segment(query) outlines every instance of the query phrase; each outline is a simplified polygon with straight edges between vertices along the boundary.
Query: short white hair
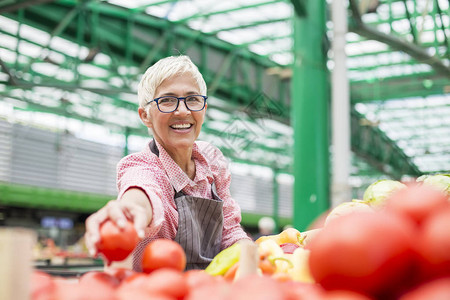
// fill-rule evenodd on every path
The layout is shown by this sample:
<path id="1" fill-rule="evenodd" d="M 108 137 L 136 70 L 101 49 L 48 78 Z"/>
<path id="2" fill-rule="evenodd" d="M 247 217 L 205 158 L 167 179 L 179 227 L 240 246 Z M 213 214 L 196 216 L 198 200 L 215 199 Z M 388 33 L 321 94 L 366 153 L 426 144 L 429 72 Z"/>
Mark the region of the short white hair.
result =
<path id="1" fill-rule="evenodd" d="M 197 67 L 188 56 L 184 55 L 178 56 L 171 56 L 161 59 L 146 70 L 138 86 L 138 97 L 139 107 L 143 108 L 147 103 L 155 98 L 155 92 L 164 80 L 172 77 L 176 75 L 186 74 L 187 73 L 192 75 L 197 83 L 201 95 L 206 95 L 207 91 L 207 87 L 203 77 Z"/>

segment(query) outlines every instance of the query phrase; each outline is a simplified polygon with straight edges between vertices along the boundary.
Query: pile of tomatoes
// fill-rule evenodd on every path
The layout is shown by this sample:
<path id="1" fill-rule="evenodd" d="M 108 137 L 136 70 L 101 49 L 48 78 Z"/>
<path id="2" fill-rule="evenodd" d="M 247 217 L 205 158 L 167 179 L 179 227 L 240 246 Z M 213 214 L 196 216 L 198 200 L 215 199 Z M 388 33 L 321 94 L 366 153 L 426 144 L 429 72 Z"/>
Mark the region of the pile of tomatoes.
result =
<path id="1" fill-rule="evenodd" d="M 76 279 L 65 279 L 51 276 L 35 269 L 32 279 L 31 300 L 132 300 L 157 299 L 172 300 L 178 299 L 193 300 L 213 299 L 220 300 L 230 299 L 237 300 L 260 299 L 275 300 L 321 300 L 326 299 L 367 300 L 394 300 L 450 299 L 450 200 L 446 194 L 423 185 L 410 185 L 389 197 L 384 208 L 377 210 L 355 212 L 335 219 L 326 224 L 305 248 L 310 252 L 308 264 L 313 282 L 300 282 L 281 277 L 268 276 L 262 273 L 239 277 L 230 280 L 223 276 L 213 276 L 201 270 L 184 271 L 186 264 L 186 256 L 180 245 L 173 241 L 161 239 L 150 242 L 143 251 L 142 272 L 110 268 L 105 271 L 91 271 Z M 108 226 L 102 234 L 104 240 L 100 250 L 107 261 L 121 260 L 131 252 L 138 240 L 132 225 L 128 224 L 125 228 L 126 234 L 118 232 L 116 228 Z"/>
<path id="2" fill-rule="evenodd" d="M 251 299 L 284 300 L 305 299 L 309 298 L 298 298 L 302 295 L 306 297 L 318 291 L 312 285 L 295 282 L 280 282 L 268 276 L 252 275 L 233 281 L 228 281 L 222 276 L 213 276 L 202 270 L 192 270 L 184 271 L 186 263 L 185 253 L 179 244 L 171 240 L 159 239 L 149 243 L 143 254 L 142 266 L 143 272 L 137 272 L 127 269 L 117 268 L 119 269 L 110 268 L 105 271 L 91 271 L 83 274 L 80 278 L 72 279 L 53 277 L 41 271 L 34 270 L 31 282 L 31 300 L 177 300 L 208 300 L 213 299 L 222 300 L 229 299 L 246 300 Z"/>
<path id="3" fill-rule="evenodd" d="M 317 284 L 327 290 L 350 291 L 368 299 L 399 299 L 403 300 L 422 299 L 450 299 L 450 200 L 446 194 L 425 185 L 414 184 L 400 190 L 388 198 L 385 207 L 377 211 L 353 213 L 334 220 L 325 226 L 307 247 L 311 251 L 309 264 L 311 273 Z"/>
<path id="4" fill-rule="evenodd" d="M 165 239 L 159 239 L 150 242 L 143 250 L 142 273 L 123 268 L 108 268 L 104 271 L 92 271 L 85 273 L 79 278 L 69 279 L 53 277 L 44 272 L 36 270 L 32 273 L 31 288 L 31 300 L 94 300 L 157 299 L 183 299 L 186 295 L 188 290 L 187 277 L 188 272 L 183 272 L 186 266 L 186 256 L 182 247 L 174 241 Z M 121 229 L 108 220 L 100 228 L 101 240 L 99 246 L 99 251 L 108 264 L 114 261 L 120 261 L 126 258 L 135 248 L 139 240 L 131 222 Z"/>

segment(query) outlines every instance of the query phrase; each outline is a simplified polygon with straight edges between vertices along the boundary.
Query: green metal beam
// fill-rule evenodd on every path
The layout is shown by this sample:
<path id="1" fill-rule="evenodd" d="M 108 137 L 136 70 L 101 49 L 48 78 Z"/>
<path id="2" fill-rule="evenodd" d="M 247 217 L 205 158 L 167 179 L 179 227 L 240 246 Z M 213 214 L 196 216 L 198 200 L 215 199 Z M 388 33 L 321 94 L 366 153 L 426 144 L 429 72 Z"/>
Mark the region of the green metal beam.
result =
<path id="1" fill-rule="evenodd" d="M 294 129 L 294 157 L 293 172 L 295 179 L 293 198 L 294 210 L 293 225 L 300 230 L 305 230 L 315 218 L 328 209 L 329 205 L 329 179 L 330 175 L 329 166 L 330 155 L 329 150 L 329 88 L 326 51 L 323 47 L 323 42 L 326 35 L 326 0 L 316 0 L 305 3 L 306 12 L 304 17 L 295 16 L 294 25 L 294 50 L 295 60 L 293 68 L 293 76 L 291 85 L 292 91 L 292 121 Z"/>
<path id="2" fill-rule="evenodd" d="M 157 6 L 173 3 L 175 3 L 179 1 L 180 0 L 163 0 L 165 1 L 160 1 L 152 3 L 139 6 L 131 9 L 133 11 L 138 12 L 142 12 L 146 10 L 147 8 Z"/>
<path id="3" fill-rule="evenodd" d="M 288 34 L 290 35 L 276 36 L 267 36 L 263 37 L 253 40 L 247 42 L 242 44 L 239 44 L 239 47 L 247 47 L 251 45 L 263 42 L 280 40 L 282 39 L 293 38 L 292 34 Z"/>
<path id="4" fill-rule="evenodd" d="M 277 19 L 274 19 L 258 21 L 244 24 L 242 24 L 235 26 L 224 27 L 216 30 L 214 31 L 208 32 L 208 34 L 215 35 L 219 33 L 219 32 L 236 30 L 241 29 L 249 28 L 258 26 L 282 22 L 289 22 L 292 20 L 289 18 L 281 18 Z"/>
<path id="5" fill-rule="evenodd" d="M 28 7 L 31 6 L 42 4 L 55 1 L 56 0 L 25 0 L 23 1 L 17 0 L 13 1 L 0 1 L 0 14 L 6 13 L 9 12 L 14 12 Z M 14 2 L 11 4 L 9 3 Z"/>
<path id="6" fill-rule="evenodd" d="M 401 99 L 411 97 L 423 97 L 433 95 L 444 95 L 448 93 L 450 86 L 448 78 L 441 76 L 437 76 L 430 72 L 429 75 L 419 75 L 413 74 L 409 76 L 394 76 L 381 79 L 376 78 L 354 82 L 351 85 L 351 99 L 352 103 L 369 102 L 376 100 L 380 100 Z"/>

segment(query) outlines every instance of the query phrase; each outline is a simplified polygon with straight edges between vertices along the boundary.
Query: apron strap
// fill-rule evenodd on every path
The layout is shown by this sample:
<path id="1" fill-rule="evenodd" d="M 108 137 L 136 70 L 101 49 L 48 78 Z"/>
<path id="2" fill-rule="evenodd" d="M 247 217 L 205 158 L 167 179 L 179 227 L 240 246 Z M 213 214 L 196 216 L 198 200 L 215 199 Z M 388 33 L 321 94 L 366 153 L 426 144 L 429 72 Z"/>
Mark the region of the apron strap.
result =
<path id="1" fill-rule="evenodd" d="M 156 145 L 156 143 L 154 139 L 152 139 L 152 140 L 149 144 L 150 151 L 155 154 L 155 155 L 159 157 L 159 150 Z"/>

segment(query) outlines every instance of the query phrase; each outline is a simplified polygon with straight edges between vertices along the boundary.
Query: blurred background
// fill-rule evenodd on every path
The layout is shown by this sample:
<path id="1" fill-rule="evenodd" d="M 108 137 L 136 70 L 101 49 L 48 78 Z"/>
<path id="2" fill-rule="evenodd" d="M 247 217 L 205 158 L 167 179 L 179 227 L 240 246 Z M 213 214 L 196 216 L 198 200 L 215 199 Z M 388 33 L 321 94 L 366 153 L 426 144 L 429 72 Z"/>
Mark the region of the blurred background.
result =
<path id="1" fill-rule="evenodd" d="M 380 179 L 414 180 L 423 174 L 450 173 L 450 21 L 448 0 L 238 0 L 228 1 L 206 0 L 56 0 L 0 0 L 0 225 L 36 228 L 41 246 L 53 252 L 84 253 L 82 238 L 85 218 L 116 196 L 115 165 L 124 155 L 141 150 L 150 138 L 137 113 L 136 88 L 142 73 L 153 63 L 167 55 L 188 54 L 203 74 L 208 86 L 208 105 L 207 116 L 200 139 L 217 145 L 229 160 L 232 173 L 231 193 L 241 206 L 244 226 L 250 233 L 256 232 L 260 217 L 273 217 L 277 230 L 292 225 L 303 231 L 322 214 L 341 202 L 361 198 L 368 185 Z"/>

